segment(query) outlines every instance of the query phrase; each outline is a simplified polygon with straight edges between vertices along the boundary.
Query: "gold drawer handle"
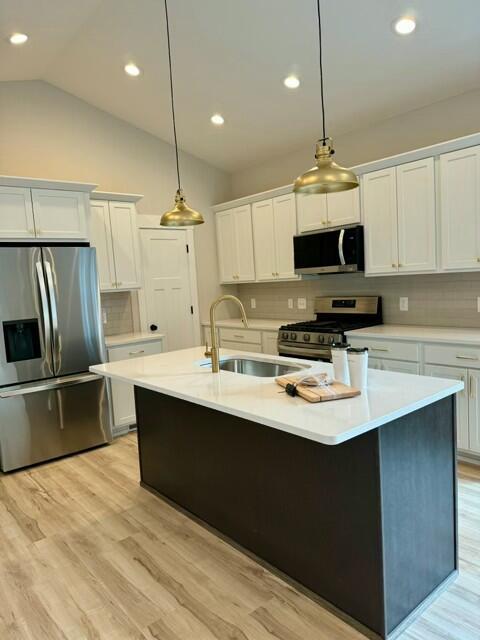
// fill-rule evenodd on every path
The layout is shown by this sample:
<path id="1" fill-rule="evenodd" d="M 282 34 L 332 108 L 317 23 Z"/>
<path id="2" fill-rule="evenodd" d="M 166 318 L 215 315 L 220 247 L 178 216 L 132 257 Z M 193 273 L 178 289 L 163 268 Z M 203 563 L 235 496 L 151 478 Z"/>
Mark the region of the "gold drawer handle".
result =
<path id="1" fill-rule="evenodd" d="M 474 356 L 458 355 L 456 355 L 456 358 L 459 359 L 466 360 L 470 360 L 474 361 L 478 360 L 478 357 Z"/>
<path id="2" fill-rule="evenodd" d="M 242 335 L 237 335 L 235 333 L 233 337 L 239 339 L 243 339 L 246 337 Z"/>
<path id="3" fill-rule="evenodd" d="M 129 352 L 129 355 L 137 355 L 141 354 L 145 352 L 146 351 L 142 349 L 142 350 L 133 351 Z"/>
<path id="4" fill-rule="evenodd" d="M 371 347 L 371 351 L 384 352 L 389 352 L 390 350 L 389 348 Z"/>

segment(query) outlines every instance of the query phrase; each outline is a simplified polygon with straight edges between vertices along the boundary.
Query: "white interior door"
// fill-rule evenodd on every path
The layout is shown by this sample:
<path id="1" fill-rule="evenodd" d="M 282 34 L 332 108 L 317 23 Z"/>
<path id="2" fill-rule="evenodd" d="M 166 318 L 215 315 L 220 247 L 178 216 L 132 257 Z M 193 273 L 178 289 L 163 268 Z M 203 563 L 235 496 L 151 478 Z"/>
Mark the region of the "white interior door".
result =
<path id="1" fill-rule="evenodd" d="M 115 289 L 116 284 L 115 268 L 113 255 L 112 236 L 110 224 L 110 220 L 109 205 L 108 201 L 97 201 L 91 200 L 91 207 L 90 230 L 90 239 L 92 246 L 96 248 L 98 274 L 100 289 L 105 290 Z"/>
<path id="2" fill-rule="evenodd" d="M 274 233 L 274 216 L 273 201 L 271 199 L 263 201 L 252 203 L 252 215 L 254 246 L 255 262 L 255 271 L 257 280 L 270 280 L 275 279 L 276 275 L 275 244 Z"/>
<path id="3" fill-rule="evenodd" d="M 0 238 L 35 238 L 35 233 L 31 194 L 30 189 L 24 188 L 0 186 Z"/>
<path id="4" fill-rule="evenodd" d="M 190 282 L 190 263 L 187 251 L 187 232 L 183 230 L 141 229 L 141 242 L 144 265 L 145 296 L 147 319 L 147 325 L 154 324 L 158 326 L 158 331 L 165 334 L 165 350 L 171 351 L 190 347 L 196 345 L 196 336 L 194 328 L 193 303 Z"/>

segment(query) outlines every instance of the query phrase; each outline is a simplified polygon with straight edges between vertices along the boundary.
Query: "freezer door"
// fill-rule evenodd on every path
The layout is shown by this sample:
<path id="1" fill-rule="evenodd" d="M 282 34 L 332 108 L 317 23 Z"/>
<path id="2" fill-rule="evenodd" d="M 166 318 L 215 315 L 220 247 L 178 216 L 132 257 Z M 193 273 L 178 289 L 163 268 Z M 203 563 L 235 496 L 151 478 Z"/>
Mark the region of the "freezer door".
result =
<path id="1" fill-rule="evenodd" d="M 0 247 L 0 386 L 22 383 L 53 376 L 49 307 L 43 269 L 41 249 L 37 247 Z"/>
<path id="2" fill-rule="evenodd" d="M 73 247 L 42 247 L 44 267 L 51 312 L 54 375 L 60 376 L 87 371 L 90 365 L 105 361 L 105 351 L 101 318 L 95 250 L 89 247 Z"/>
<path id="3" fill-rule="evenodd" d="M 85 374 L 4 389 L 0 391 L 0 458 L 2 471 L 9 471 L 90 448 L 111 441 L 111 429 L 105 380 L 94 374 Z"/>

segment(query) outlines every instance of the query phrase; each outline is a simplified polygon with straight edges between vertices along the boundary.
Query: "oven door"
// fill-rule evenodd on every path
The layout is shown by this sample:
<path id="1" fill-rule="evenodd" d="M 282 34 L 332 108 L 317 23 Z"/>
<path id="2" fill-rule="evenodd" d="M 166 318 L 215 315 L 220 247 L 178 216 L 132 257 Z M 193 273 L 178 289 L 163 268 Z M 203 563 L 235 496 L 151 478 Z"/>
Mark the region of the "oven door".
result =
<path id="1" fill-rule="evenodd" d="M 280 356 L 289 357 L 294 357 L 298 359 L 304 359 L 328 362 L 331 362 L 331 351 L 329 347 L 319 348 L 316 346 L 313 348 L 279 343 L 278 348 L 278 352 Z"/>
<path id="2" fill-rule="evenodd" d="M 302 274 L 334 273 L 364 271 L 363 227 L 359 225 L 354 227 L 338 229 L 330 231 L 299 235 L 294 237 L 294 259 L 295 273 Z"/>

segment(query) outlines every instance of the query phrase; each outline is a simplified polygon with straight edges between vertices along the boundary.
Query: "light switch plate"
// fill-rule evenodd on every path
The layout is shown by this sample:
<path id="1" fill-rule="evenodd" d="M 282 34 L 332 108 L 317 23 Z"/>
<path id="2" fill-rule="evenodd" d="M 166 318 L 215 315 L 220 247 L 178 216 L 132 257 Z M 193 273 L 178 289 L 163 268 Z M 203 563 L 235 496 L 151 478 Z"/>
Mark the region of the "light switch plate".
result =
<path id="1" fill-rule="evenodd" d="M 400 311 L 408 311 L 409 307 L 408 297 L 400 297 L 399 300 L 399 305 Z"/>
<path id="2" fill-rule="evenodd" d="M 293 298 L 288 298 L 287 303 L 289 309 L 293 309 L 294 307 L 294 302 Z"/>
<path id="3" fill-rule="evenodd" d="M 307 307 L 307 303 L 306 298 L 298 298 L 297 301 L 297 308 L 301 310 L 305 310 Z"/>
<path id="4" fill-rule="evenodd" d="M 256 300 L 255 298 L 251 298 L 250 301 L 250 305 L 251 309 L 256 309 Z"/>

